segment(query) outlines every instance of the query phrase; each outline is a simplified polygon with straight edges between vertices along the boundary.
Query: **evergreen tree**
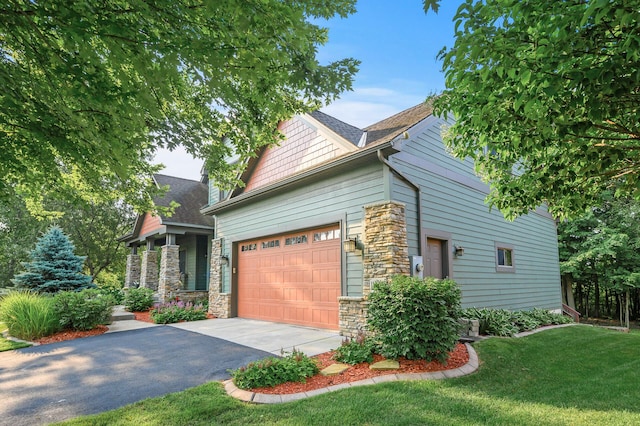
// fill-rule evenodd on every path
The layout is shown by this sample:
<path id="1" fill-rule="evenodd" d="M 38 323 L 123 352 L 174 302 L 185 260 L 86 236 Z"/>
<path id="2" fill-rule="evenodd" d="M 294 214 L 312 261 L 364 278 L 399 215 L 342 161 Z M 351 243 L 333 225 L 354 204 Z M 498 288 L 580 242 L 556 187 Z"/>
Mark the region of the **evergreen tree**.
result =
<path id="1" fill-rule="evenodd" d="M 31 262 L 22 263 L 27 271 L 15 276 L 13 282 L 18 287 L 28 288 L 40 292 L 54 293 L 60 291 L 80 290 L 86 288 L 93 287 L 91 277 L 82 273 L 85 257 L 74 255 L 75 247 L 59 226 L 52 226 L 38 241 L 35 248 L 30 254 Z"/>

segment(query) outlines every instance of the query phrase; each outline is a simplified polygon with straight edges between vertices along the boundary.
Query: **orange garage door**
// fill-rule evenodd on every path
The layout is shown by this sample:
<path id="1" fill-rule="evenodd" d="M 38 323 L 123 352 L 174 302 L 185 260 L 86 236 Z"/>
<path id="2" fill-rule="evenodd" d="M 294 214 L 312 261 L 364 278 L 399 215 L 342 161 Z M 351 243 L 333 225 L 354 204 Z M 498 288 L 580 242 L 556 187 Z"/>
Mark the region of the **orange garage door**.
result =
<path id="1" fill-rule="evenodd" d="M 340 252 L 341 242 L 339 226 L 336 226 L 253 240 L 240 243 L 238 247 L 238 317 L 289 323 L 321 328 L 338 329 L 338 298 L 340 294 Z"/>

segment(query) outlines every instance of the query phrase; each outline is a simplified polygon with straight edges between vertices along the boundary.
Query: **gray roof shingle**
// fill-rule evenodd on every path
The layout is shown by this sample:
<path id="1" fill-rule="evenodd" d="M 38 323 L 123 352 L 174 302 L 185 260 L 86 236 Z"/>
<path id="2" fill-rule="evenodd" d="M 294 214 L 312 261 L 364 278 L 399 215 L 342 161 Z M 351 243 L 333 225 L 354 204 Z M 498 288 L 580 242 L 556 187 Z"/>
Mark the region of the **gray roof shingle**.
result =
<path id="1" fill-rule="evenodd" d="M 169 185 L 170 189 L 164 196 L 154 200 L 157 205 L 162 206 L 169 206 L 172 200 L 180 204 L 171 217 L 161 215 L 163 223 L 178 223 L 188 225 L 200 225 L 214 227 L 213 217 L 200 214 L 200 209 L 208 203 L 208 189 L 207 184 L 197 181 L 176 177 L 159 174 L 155 174 L 154 177 L 159 186 Z"/>
<path id="2" fill-rule="evenodd" d="M 364 132 L 363 130 L 328 115 L 320 111 L 312 111 L 310 115 L 333 131 L 352 143 L 357 146 Z"/>

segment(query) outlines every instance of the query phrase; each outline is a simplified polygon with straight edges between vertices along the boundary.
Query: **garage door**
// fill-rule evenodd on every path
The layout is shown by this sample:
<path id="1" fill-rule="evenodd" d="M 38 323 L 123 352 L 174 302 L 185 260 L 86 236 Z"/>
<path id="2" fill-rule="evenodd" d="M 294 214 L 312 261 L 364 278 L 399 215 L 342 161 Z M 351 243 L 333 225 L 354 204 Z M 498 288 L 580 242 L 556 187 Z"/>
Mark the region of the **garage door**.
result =
<path id="1" fill-rule="evenodd" d="M 238 247 L 238 317 L 289 323 L 321 328 L 338 329 L 338 298 L 340 294 L 340 254 L 341 242 L 339 226 L 334 226 L 241 242 Z"/>

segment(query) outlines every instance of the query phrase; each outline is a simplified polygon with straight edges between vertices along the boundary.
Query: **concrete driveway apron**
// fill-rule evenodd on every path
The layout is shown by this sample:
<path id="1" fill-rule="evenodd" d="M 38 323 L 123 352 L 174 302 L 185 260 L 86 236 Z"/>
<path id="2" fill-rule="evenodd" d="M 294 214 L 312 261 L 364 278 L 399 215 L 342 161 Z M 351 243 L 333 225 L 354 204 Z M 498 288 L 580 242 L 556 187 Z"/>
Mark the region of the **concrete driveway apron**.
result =
<path id="1" fill-rule="evenodd" d="M 160 326 L 107 334 L 0 353 L 0 424 L 14 426 L 44 424 L 109 410 L 150 397 L 154 397 L 186 389 L 210 381 L 230 378 L 228 371 L 272 354 L 217 338 L 175 327 Z"/>

